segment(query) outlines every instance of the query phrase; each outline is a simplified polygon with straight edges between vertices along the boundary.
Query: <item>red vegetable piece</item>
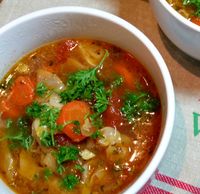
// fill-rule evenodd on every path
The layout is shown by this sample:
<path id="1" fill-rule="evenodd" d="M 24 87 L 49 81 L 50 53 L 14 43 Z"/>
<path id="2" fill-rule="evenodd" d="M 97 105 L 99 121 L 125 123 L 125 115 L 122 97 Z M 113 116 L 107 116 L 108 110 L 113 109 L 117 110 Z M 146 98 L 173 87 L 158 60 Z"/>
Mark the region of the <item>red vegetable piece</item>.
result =
<path id="1" fill-rule="evenodd" d="M 60 41 L 62 42 L 58 43 L 56 50 L 57 63 L 61 63 L 65 62 L 68 56 L 69 52 L 70 51 L 77 46 L 77 42 L 72 40 L 66 40 L 64 41 Z"/>

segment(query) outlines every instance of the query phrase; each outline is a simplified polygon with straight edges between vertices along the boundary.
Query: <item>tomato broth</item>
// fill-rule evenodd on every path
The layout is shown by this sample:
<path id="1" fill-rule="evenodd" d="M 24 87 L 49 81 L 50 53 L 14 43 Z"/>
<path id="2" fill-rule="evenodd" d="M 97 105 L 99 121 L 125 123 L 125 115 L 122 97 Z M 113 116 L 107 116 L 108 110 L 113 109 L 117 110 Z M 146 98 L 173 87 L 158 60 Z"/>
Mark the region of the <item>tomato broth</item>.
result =
<path id="1" fill-rule="evenodd" d="M 7 185 L 16 192 L 21 194 L 64 193 L 94 194 L 101 193 L 121 193 L 140 176 L 153 155 L 161 129 L 161 106 L 158 91 L 151 77 L 140 62 L 131 54 L 115 46 L 101 41 L 80 39 L 64 39 L 44 45 L 28 54 L 19 60 L 1 81 L 0 94 L 0 175 Z"/>

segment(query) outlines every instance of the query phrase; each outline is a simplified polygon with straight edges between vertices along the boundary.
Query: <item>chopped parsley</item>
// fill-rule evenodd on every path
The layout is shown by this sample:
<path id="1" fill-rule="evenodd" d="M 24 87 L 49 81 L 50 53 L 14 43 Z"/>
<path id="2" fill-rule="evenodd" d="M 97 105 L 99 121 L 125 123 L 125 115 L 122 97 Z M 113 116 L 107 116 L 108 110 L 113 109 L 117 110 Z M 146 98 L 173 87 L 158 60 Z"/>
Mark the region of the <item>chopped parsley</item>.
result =
<path id="1" fill-rule="evenodd" d="M 80 122 L 76 120 L 71 122 L 72 123 L 76 126 L 73 127 L 73 132 L 76 134 L 81 134 L 80 126 Z"/>
<path id="2" fill-rule="evenodd" d="M 48 147 L 53 146 L 52 141 L 51 135 L 50 132 L 46 131 L 43 131 L 40 137 L 40 141 L 42 145 Z"/>
<path id="3" fill-rule="evenodd" d="M 43 104 L 45 105 L 42 105 L 35 101 L 35 102 L 32 103 L 32 105 L 28 106 L 26 110 L 27 115 L 32 118 L 39 118 L 42 111 L 44 111 L 46 109 L 47 105 Z"/>
<path id="4" fill-rule="evenodd" d="M 18 145 L 28 150 L 31 146 L 33 142 L 33 137 L 31 136 L 31 132 L 30 132 L 28 120 L 25 118 L 20 118 L 14 123 L 10 121 L 12 120 L 7 120 L 7 134 L 3 137 L 0 140 L 0 141 L 7 140 L 11 141 L 11 142 L 10 146 L 14 148 L 18 146 Z"/>
<path id="5" fill-rule="evenodd" d="M 12 126 L 13 122 L 11 119 L 7 119 L 6 122 L 6 128 L 10 128 Z"/>
<path id="6" fill-rule="evenodd" d="M 78 177 L 73 174 L 68 174 L 70 175 L 67 175 L 62 179 L 61 184 L 62 187 L 68 190 L 72 190 L 80 181 L 79 181 Z"/>
<path id="7" fill-rule="evenodd" d="M 196 10 L 195 15 L 199 17 L 200 17 L 200 0 L 183 0 L 183 5 L 187 6 L 188 5 L 192 5 L 196 7 Z"/>
<path id="8" fill-rule="evenodd" d="M 107 92 L 102 81 L 98 79 L 97 74 L 98 69 L 101 67 L 105 60 L 109 55 L 108 51 L 106 50 L 105 54 L 101 61 L 95 68 L 84 70 L 79 71 L 69 75 L 67 82 L 67 88 L 60 94 L 62 102 L 68 102 L 77 99 L 94 101 L 94 107 L 96 112 L 101 113 L 106 110 L 108 104 L 108 100 L 109 92 Z"/>
<path id="9" fill-rule="evenodd" d="M 61 175 L 62 175 L 65 170 L 64 166 L 61 164 L 59 164 L 57 168 L 57 173 Z"/>
<path id="10" fill-rule="evenodd" d="M 61 165 L 65 162 L 70 161 L 74 161 L 78 159 L 79 149 L 74 146 L 63 146 L 59 148 L 58 152 L 57 152 L 54 154 L 58 165 L 57 172 L 61 175 L 64 170 L 63 165 Z"/>
<path id="11" fill-rule="evenodd" d="M 111 88 L 113 89 L 118 87 L 121 86 L 124 80 L 123 77 L 119 76 L 111 83 Z"/>
<path id="12" fill-rule="evenodd" d="M 83 168 L 84 167 L 79 164 L 76 164 L 75 167 L 75 169 L 81 172 L 84 172 L 86 170 Z"/>
<path id="13" fill-rule="evenodd" d="M 39 118 L 40 120 L 40 125 L 43 126 L 47 126 L 50 130 L 51 139 L 53 147 L 55 144 L 54 135 L 55 131 L 59 129 L 59 127 L 56 122 L 57 119 L 59 115 L 60 110 L 59 109 L 50 107 L 45 104 L 42 104 L 42 105 L 37 102 L 33 102 L 28 108 L 27 106 L 26 112 L 29 117 L 34 118 Z M 47 135 L 48 134 L 43 134 L 43 138 L 46 139 Z M 44 144 L 46 144 L 45 142 Z"/>
<path id="14" fill-rule="evenodd" d="M 110 95 L 110 91 L 106 91 L 106 89 L 102 86 L 95 89 L 95 101 L 94 108 L 96 112 L 100 114 L 104 112 L 106 110 L 109 103 L 108 98 Z"/>
<path id="15" fill-rule="evenodd" d="M 74 146 L 62 146 L 62 148 L 61 146 L 56 154 L 55 153 L 56 159 L 58 164 L 62 164 L 63 162 L 77 160 L 78 158 L 79 151 L 78 148 L 77 148 Z"/>
<path id="16" fill-rule="evenodd" d="M 36 94 L 41 97 L 43 97 L 46 93 L 48 90 L 48 89 L 45 85 L 45 84 L 41 82 L 37 84 L 36 89 Z"/>
<path id="17" fill-rule="evenodd" d="M 137 93 L 128 93 L 125 97 L 125 99 L 124 104 L 121 110 L 124 116 L 130 121 L 132 121 L 132 119 L 136 117 L 140 117 L 143 113 L 148 112 L 152 112 L 156 110 L 159 105 L 159 100 L 156 98 L 152 97 L 149 93 L 144 92 L 141 92 Z"/>
<path id="18" fill-rule="evenodd" d="M 90 137 L 94 139 L 101 138 L 103 138 L 103 136 L 100 130 L 98 130 L 94 132 Z"/>
<path id="19" fill-rule="evenodd" d="M 102 128 L 103 126 L 103 121 L 101 117 L 100 118 L 100 114 L 96 113 L 93 114 L 89 116 L 93 126 L 97 128 L 98 129 Z"/>
<path id="20" fill-rule="evenodd" d="M 45 180 L 48 180 L 49 178 L 49 177 L 53 176 L 53 172 L 48 168 L 45 168 L 43 172 Z"/>

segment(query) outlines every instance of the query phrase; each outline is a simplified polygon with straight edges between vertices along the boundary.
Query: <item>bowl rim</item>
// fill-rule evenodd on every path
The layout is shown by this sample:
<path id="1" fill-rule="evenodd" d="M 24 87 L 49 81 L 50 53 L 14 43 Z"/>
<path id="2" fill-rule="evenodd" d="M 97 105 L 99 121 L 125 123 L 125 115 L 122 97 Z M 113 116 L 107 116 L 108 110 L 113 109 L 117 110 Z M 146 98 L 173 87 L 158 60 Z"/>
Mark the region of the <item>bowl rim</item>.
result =
<path id="1" fill-rule="evenodd" d="M 151 54 L 159 68 L 162 75 L 166 93 L 166 116 L 164 125 L 163 129 L 164 129 L 160 139 L 160 143 L 157 146 L 155 152 L 153 156 L 144 170 L 140 176 L 122 192 L 125 194 L 129 194 L 136 193 L 142 189 L 149 180 L 158 167 L 168 147 L 172 132 L 174 120 L 175 110 L 175 99 L 174 90 L 170 74 L 166 64 L 164 60 L 159 52 L 152 42 L 146 36 L 146 35 L 137 28 L 128 22 L 121 18 L 115 15 L 108 12 L 93 8 L 78 6 L 60 6 L 56 7 L 53 7 L 39 10 L 22 16 L 12 21 L 0 28 L 0 35 L 13 28 L 30 20 L 35 19 L 39 17 L 51 14 L 62 13 L 73 13 L 86 14 L 94 17 L 98 17 L 105 20 L 112 22 L 124 28 L 134 35 L 148 50 Z"/>
<path id="2" fill-rule="evenodd" d="M 197 32 L 200 32 L 200 26 L 199 26 L 196 24 L 195 24 L 189 20 L 187 19 L 179 13 L 172 7 L 170 5 L 166 0 L 159 0 L 159 1 L 163 6 L 166 10 L 170 12 L 170 14 L 183 24 Z"/>

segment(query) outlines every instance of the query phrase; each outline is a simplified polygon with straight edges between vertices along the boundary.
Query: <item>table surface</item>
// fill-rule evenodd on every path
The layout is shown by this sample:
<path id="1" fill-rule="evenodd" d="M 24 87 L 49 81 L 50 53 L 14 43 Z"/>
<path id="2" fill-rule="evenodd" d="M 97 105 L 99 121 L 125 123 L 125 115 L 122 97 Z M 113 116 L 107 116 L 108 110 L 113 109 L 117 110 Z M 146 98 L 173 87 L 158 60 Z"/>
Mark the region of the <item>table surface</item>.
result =
<path id="1" fill-rule="evenodd" d="M 166 153 L 162 161 L 150 182 L 144 193 L 176 193 L 180 194 L 193 193 L 200 193 L 200 175 L 199 171 L 200 161 L 200 156 L 199 152 L 200 148 L 200 134 L 195 136 L 194 133 L 194 115 L 197 115 L 197 125 L 200 111 L 200 62 L 191 58 L 178 49 L 163 33 L 159 27 L 154 17 L 148 0 L 3 0 L 0 4 L 0 27 L 12 20 L 18 17 L 36 10 L 56 6 L 83 6 L 95 8 L 110 12 L 121 17 L 137 27 L 146 34 L 158 49 L 163 57 L 167 65 L 171 75 L 174 86 L 176 99 L 176 104 L 175 121 L 171 140 Z"/>

